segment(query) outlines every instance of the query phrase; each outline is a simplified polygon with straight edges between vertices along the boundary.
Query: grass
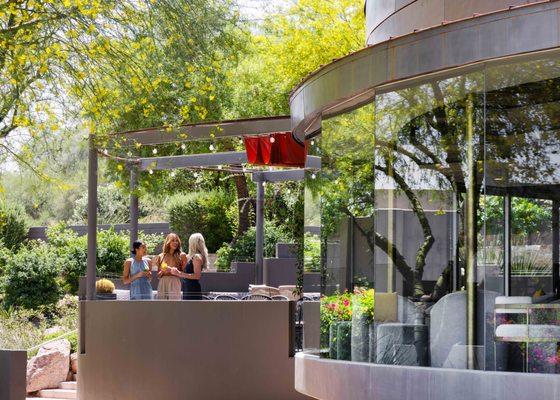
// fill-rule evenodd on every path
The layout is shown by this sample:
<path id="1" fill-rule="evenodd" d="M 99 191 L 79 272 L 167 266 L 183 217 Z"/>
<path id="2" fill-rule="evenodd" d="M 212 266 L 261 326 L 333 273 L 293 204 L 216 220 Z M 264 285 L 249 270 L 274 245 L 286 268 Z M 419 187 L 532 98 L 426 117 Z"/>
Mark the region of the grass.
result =
<path id="1" fill-rule="evenodd" d="M 49 340 L 62 335 L 62 334 L 76 330 L 78 322 L 78 302 L 76 297 L 72 296 L 67 296 L 57 304 L 56 310 L 47 312 L 27 310 L 7 310 L 0 308 L 0 349 L 19 350 L 27 350 Z M 54 326 L 58 326 L 62 328 L 60 332 L 50 335 L 45 334 L 46 329 Z M 74 352 L 77 347 L 77 334 L 72 334 L 67 337 L 70 341 Z"/>
<path id="2" fill-rule="evenodd" d="M 551 247 L 541 243 L 537 243 L 533 245 L 526 245 L 522 237 L 512 240 L 511 261 L 511 272 L 512 276 L 524 276 L 528 277 L 551 276 L 552 272 L 552 260 Z M 501 271 L 503 271 L 503 246 L 499 240 L 492 240 L 486 243 L 485 251 L 486 263 L 498 265 Z"/>

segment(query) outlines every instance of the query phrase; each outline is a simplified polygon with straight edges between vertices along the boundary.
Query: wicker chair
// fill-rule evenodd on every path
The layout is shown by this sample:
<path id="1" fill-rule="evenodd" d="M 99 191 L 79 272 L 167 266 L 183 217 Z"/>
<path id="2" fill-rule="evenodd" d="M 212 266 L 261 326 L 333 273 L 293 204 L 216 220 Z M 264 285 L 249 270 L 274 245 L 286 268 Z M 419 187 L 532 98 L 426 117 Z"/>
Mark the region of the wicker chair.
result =
<path id="1" fill-rule="evenodd" d="M 271 300 L 280 301 L 287 301 L 289 300 L 288 297 L 281 295 L 276 295 L 271 297 Z"/>
<path id="2" fill-rule="evenodd" d="M 224 301 L 235 300 L 235 301 L 239 300 L 239 299 L 233 296 L 224 294 L 222 295 L 217 295 L 214 299 L 214 300 L 219 301 Z"/>
<path id="3" fill-rule="evenodd" d="M 269 296 L 264 295 L 260 294 L 250 294 L 241 298 L 241 300 L 256 300 L 260 301 L 265 300 L 271 300 L 273 299 Z"/>

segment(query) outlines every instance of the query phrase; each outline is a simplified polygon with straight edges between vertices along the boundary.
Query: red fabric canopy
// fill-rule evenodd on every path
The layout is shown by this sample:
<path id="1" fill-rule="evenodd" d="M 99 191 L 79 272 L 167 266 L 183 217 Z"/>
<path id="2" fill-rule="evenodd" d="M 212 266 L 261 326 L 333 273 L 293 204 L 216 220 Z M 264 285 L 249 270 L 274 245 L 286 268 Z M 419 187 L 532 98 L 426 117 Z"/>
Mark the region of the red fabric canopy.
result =
<path id="1" fill-rule="evenodd" d="M 300 167 L 304 167 L 307 153 L 307 146 L 302 145 L 294 139 L 291 132 L 278 132 L 273 134 L 254 136 L 244 136 L 244 141 L 249 164 L 258 165 Z"/>

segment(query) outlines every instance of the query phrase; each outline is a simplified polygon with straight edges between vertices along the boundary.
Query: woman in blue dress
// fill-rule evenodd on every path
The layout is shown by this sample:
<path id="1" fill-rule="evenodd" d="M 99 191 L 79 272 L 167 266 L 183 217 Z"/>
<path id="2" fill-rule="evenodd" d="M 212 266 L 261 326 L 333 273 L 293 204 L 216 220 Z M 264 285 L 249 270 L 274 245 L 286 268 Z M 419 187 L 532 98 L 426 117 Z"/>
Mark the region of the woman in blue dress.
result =
<path id="1" fill-rule="evenodd" d="M 146 256 L 147 248 L 145 244 L 141 241 L 134 241 L 132 248 L 132 258 L 126 260 L 124 264 L 123 275 L 123 282 L 126 284 L 130 284 L 130 300 L 152 300 L 152 288 L 150 282 L 152 278 L 151 267 L 151 260 Z"/>

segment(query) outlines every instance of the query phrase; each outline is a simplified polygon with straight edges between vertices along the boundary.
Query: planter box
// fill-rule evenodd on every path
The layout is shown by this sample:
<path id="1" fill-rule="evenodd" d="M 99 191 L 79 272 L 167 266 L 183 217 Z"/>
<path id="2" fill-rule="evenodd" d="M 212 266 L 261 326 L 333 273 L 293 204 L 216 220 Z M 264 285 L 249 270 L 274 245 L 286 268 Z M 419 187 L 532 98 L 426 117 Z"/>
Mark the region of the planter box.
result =
<path id="1" fill-rule="evenodd" d="M 96 293 L 96 300 L 116 300 L 117 298 L 117 297 L 116 293 Z"/>
<path id="2" fill-rule="evenodd" d="M 351 360 L 351 343 L 352 325 L 352 321 L 341 321 L 337 327 L 337 336 L 336 334 L 337 342 L 337 360 Z"/>
<path id="3" fill-rule="evenodd" d="M 357 313 L 353 313 L 352 319 L 351 338 L 351 357 L 352 361 L 363 362 L 367 362 L 369 359 L 369 328 L 370 324 L 367 317 L 365 315 Z"/>

